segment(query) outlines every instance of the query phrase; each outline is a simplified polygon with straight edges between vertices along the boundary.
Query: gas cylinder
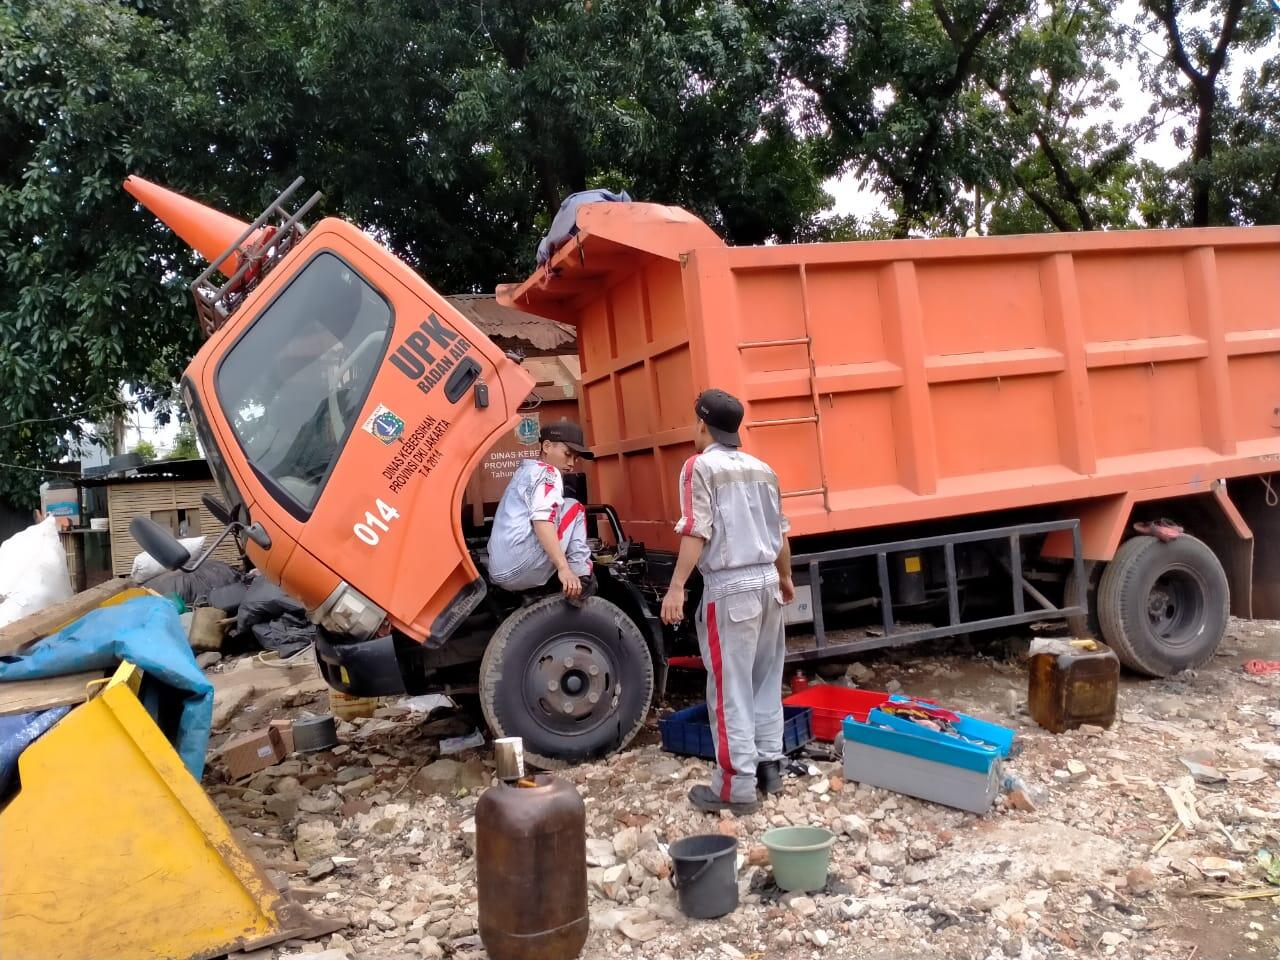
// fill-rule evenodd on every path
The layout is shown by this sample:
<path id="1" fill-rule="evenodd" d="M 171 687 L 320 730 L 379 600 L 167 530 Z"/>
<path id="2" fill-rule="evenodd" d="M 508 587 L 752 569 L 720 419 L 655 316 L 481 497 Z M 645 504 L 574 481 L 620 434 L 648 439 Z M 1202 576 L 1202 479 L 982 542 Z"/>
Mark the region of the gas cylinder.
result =
<path id="1" fill-rule="evenodd" d="M 589 933 L 584 803 L 573 786 L 550 775 L 541 774 L 497 783 L 480 796 L 475 813 L 479 936 L 491 960 L 571 960 L 579 955 Z"/>

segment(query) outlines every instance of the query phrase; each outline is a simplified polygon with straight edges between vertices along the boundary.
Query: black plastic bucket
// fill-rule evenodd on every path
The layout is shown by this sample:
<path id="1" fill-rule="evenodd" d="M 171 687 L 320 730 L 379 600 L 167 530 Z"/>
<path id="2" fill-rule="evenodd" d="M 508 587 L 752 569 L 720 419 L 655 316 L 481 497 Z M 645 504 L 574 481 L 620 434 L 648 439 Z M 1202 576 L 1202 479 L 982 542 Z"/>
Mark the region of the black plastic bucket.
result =
<path id="1" fill-rule="evenodd" d="M 702 919 L 717 918 L 731 913 L 738 906 L 737 859 L 737 842 L 735 838 L 718 834 L 689 836 L 670 845 L 669 852 L 674 867 L 671 880 L 677 891 L 680 910 L 688 917 Z"/>

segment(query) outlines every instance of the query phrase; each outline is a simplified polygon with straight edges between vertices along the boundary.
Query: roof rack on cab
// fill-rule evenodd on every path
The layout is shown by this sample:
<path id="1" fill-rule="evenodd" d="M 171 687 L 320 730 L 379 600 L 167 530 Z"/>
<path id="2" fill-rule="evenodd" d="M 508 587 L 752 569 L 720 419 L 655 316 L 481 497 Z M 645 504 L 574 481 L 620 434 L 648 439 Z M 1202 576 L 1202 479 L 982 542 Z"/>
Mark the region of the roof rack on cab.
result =
<path id="1" fill-rule="evenodd" d="M 190 286 L 201 329 L 208 337 L 222 327 L 249 294 L 306 233 L 302 219 L 323 196 L 319 191 L 315 193 L 292 213 L 283 205 L 304 183 L 302 176 L 295 179 L 252 223 L 248 224 L 136 176 L 130 176 L 125 182 L 126 189 L 211 263 Z M 219 283 L 213 277 L 220 272 L 226 279 Z"/>

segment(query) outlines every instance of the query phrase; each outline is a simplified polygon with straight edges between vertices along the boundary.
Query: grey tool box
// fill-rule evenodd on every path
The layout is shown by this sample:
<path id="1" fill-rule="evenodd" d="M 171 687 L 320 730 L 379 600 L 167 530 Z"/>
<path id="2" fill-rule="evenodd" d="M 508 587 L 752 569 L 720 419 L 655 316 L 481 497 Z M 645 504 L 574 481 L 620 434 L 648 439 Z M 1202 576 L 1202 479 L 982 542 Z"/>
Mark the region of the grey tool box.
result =
<path id="1" fill-rule="evenodd" d="M 860 743 L 844 738 L 844 774 L 847 779 L 890 790 L 910 796 L 979 814 L 987 812 L 998 794 L 1003 778 L 1003 767 L 999 759 L 992 763 L 985 773 Z"/>

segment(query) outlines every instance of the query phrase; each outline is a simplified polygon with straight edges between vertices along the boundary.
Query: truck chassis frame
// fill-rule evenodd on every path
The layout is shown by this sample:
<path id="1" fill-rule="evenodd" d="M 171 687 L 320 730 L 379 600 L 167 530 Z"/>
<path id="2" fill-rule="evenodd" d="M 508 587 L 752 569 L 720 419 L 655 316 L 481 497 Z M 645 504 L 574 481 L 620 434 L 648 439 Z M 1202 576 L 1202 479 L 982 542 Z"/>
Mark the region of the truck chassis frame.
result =
<path id="1" fill-rule="evenodd" d="M 1069 531 L 1072 540 L 1074 577 L 1078 583 L 1084 580 L 1081 533 L 1078 519 L 1012 525 L 983 530 L 910 539 L 795 555 L 791 563 L 794 571 L 808 570 L 815 647 L 789 652 L 788 662 L 818 660 L 876 649 L 902 646 L 927 640 L 1019 625 L 1047 619 L 1064 619 L 1088 614 L 1084 604 L 1055 605 L 1023 576 L 1021 538 Z M 879 597 L 883 636 L 829 645 L 822 607 L 821 565 L 865 558 L 875 556 L 878 575 Z M 888 562 L 889 555 L 941 547 L 944 553 L 949 624 L 940 627 L 902 628 L 894 617 Z M 960 591 L 955 554 L 955 545 L 1007 541 L 1010 558 L 1005 568 L 1010 577 L 1014 613 L 963 622 L 960 612 Z M 1036 606 L 1028 610 L 1026 600 L 1029 595 Z"/>

